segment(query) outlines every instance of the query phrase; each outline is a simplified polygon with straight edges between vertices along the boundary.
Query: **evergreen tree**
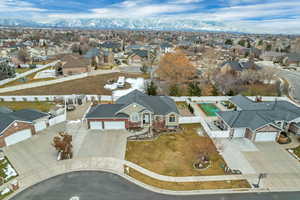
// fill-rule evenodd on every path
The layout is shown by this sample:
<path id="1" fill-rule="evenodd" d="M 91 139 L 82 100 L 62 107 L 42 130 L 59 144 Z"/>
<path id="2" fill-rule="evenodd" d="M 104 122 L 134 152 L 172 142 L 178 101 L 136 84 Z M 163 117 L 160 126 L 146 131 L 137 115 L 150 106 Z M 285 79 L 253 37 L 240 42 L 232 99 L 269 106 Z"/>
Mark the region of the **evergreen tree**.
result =
<path id="1" fill-rule="evenodd" d="M 200 88 L 196 82 L 191 82 L 190 84 L 189 82 L 188 88 L 188 92 L 189 96 L 201 96 L 201 90 Z"/>
<path id="2" fill-rule="evenodd" d="M 180 92 L 181 93 L 178 85 L 176 84 L 174 84 L 170 86 L 169 89 L 169 95 L 172 96 L 180 96 Z"/>
<path id="3" fill-rule="evenodd" d="M 147 94 L 153 96 L 157 95 L 157 87 L 152 80 L 151 82 L 147 84 L 147 86 L 146 90 Z"/>

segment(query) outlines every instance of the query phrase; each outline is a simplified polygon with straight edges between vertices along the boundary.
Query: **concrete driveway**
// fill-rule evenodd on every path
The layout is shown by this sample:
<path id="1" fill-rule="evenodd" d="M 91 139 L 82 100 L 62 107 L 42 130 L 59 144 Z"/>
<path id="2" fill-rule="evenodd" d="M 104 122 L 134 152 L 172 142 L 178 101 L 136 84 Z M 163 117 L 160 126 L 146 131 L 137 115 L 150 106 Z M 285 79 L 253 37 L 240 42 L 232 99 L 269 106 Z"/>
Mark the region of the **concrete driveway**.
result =
<path id="1" fill-rule="evenodd" d="M 300 164 L 298 160 L 297 160 L 291 155 L 287 152 L 285 148 L 278 144 L 273 142 L 264 142 L 260 143 L 255 144 L 259 151 L 257 152 L 243 152 L 245 157 L 257 173 L 267 173 L 267 178 L 263 180 L 264 187 L 275 188 L 281 188 L 283 187 L 288 188 L 292 188 L 300 184 Z"/>
<path id="2" fill-rule="evenodd" d="M 13 145 L 3 148 L 5 154 L 16 169 L 19 174 L 24 174 L 29 173 L 33 170 L 40 168 L 45 168 L 54 162 L 56 162 L 57 153 L 51 145 L 54 136 L 60 131 L 64 131 L 66 127 L 65 122 L 57 125 L 40 132 L 39 134 L 32 137 L 31 138 Z"/>
<path id="3" fill-rule="evenodd" d="M 87 130 L 86 135 L 80 149 L 79 150 L 78 156 L 81 157 L 112 157 L 122 159 L 126 158 L 125 157 L 126 145 L 129 134 L 127 131 L 123 130 L 100 131 L 98 130 Z"/>
<path id="4" fill-rule="evenodd" d="M 124 159 L 125 155 L 128 132 L 124 130 L 116 131 L 96 131 L 88 130 L 85 123 L 81 121 L 70 121 L 50 127 L 44 130 L 29 139 L 7 147 L 3 148 L 4 152 L 19 174 L 35 173 L 33 172 L 38 169 L 48 168 L 48 166 L 53 165 L 59 161 L 56 160 L 57 156 L 57 152 L 51 144 L 54 136 L 61 132 L 65 131 L 73 136 L 73 147 L 74 157 L 95 157 L 99 156 L 104 157 L 111 157 Z"/>
<path id="5" fill-rule="evenodd" d="M 300 185 L 300 162 L 291 155 L 286 151 L 287 146 L 283 146 L 278 144 L 274 142 L 268 142 L 252 143 L 250 140 L 243 138 L 239 139 L 235 139 L 231 140 L 225 139 L 216 139 L 215 141 L 216 145 L 222 146 L 222 154 L 228 166 L 232 169 L 239 169 L 248 179 L 251 183 L 255 183 L 257 179 L 259 173 L 267 173 L 267 178 L 262 180 L 262 186 L 273 189 L 278 188 L 295 188 Z"/>

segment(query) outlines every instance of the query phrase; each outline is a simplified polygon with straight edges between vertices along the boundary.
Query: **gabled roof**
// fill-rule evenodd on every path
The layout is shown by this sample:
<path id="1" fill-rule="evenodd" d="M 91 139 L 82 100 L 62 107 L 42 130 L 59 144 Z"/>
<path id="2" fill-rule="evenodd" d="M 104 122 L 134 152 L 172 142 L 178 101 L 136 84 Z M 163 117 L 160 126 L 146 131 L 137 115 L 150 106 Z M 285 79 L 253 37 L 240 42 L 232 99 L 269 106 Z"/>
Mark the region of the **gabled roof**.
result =
<path id="1" fill-rule="evenodd" d="M 100 43 L 100 47 L 104 48 L 113 49 L 117 48 L 121 48 L 121 44 L 117 42 L 109 41 L 107 41 L 105 42 L 101 44 Z"/>
<path id="2" fill-rule="evenodd" d="M 148 51 L 146 50 L 137 49 L 133 49 L 131 53 L 129 54 L 132 55 L 137 55 L 141 57 L 142 58 L 147 58 L 148 56 Z"/>
<path id="3" fill-rule="evenodd" d="M 179 113 L 175 103 L 170 97 L 164 96 L 150 96 L 143 93 L 138 90 L 135 90 L 124 96 L 119 98 L 116 103 L 119 104 L 124 104 L 124 108 L 125 107 L 133 103 L 137 103 L 143 106 L 155 114 L 159 115 L 163 115 L 167 114 L 171 112 Z"/>
<path id="4" fill-rule="evenodd" d="M 238 106 L 242 110 L 236 111 L 224 111 L 216 113 L 226 122 L 226 124 L 233 128 L 244 128 L 248 127 L 254 130 L 268 124 L 273 123 L 277 121 L 284 121 L 288 122 L 300 117 L 300 108 L 293 104 L 287 101 L 258 102 L 255 102 L 241 95 L 230 98 L 231 102 Z"/>
<path id="5" fill-rule="evenodd" d="M 15 121 L 22 121 L 30 123 L 34 121 L 43 117 L 50 116 L 46 113 L 31 109 L 22 109 L 24 110 L 20 110 L 8 113 L 0 113 L 0 133 L 2 133 L 9 125 Z"/>
<path id="6" fill-rule="evenodd" d="M 92 107 L 91 109 L 86 116 L 86 118 L 128 118 L 128 115 L 122 113 L 118 114 L 115 114 L 125 105 L 121 104 L 102 104 Z"/>

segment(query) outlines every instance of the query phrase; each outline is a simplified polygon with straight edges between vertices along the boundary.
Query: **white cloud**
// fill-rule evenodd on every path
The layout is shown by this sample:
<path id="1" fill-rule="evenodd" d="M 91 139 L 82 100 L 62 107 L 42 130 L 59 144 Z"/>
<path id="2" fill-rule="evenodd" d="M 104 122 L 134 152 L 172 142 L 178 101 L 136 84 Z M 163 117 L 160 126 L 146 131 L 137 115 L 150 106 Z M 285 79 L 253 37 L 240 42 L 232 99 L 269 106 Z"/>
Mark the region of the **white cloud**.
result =
<path id="1" fill-rule="evenodd" d="M 89 13 L 59 14 L 49 14 L 49 17 L 62 18 L 90 18 L 105 17 L 122 18 L 126 17 L 127 18 L 138 17 L 136 18 L 143 17 L 151 17 L 168 14 L 184 12 L 199 8 L 193 5 L 171 2 L 163 3 L 151 3 L 151 1 L 133 0 L 127 0 L 118 4 L 114 4 L 108 7 L 90 9 Z M 185 1 L 196 1 L 194 0 L 182 0 Z"/>
<path id="2" fill-rule="evenodd" d="M 38 8 L 36 7 L 31 3 L 25 1 L 19 0 L 0 0 L 0 13 L 6 13 L 19 12 L 23 11 L 24 12 L 38 12 L 47 11 L 44 9 Z"/>

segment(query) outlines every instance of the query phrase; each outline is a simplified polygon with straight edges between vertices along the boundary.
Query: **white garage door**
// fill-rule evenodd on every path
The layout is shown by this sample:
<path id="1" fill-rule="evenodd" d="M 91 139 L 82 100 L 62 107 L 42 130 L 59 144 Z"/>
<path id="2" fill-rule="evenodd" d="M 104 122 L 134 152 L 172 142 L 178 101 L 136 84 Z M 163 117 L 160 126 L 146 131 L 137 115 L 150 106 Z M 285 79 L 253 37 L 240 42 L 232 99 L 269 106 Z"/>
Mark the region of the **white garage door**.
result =
<path id="1" fill-rule="evenodd" d="M 276 140 L 277 132 L 260 132 L 256 134 L 256 136 L 255 141 L 260 142 L 274 141 Z"/>
<path id="2" fill-rule="evenodd" d="M 243 128 L 236 128 L 234 131 L 234 137 L 244 137 L 245 135 L 245 130 L 247 129 Z"/>
<path id="3" fill-rule="evenodd" d="M 40 121 L 42 122 L 38 122 L 34 124 L 34 125 L 36 132 L 41 131 L 47 128 L 46 122 L 44 121 Z"/>
<path id="4" fill-rule="evenodd" d="M 117 129 L 125 129 L 125 122 L 123 121 L 105 121 L 104 124 L 104 129 L 110 130 Z"/>
<path id="5" fill-rule="evenodd" d="M 98 130 L 102 130 L 103 129 L 102 126 L 102 122 L 98 121 L 90 121 L 90 129 Z"/>
<path id="6" fill-rule="evenodd" d="M 24 129 L 26 130 L 19 131 L 7 137 L 5 137 L 5 142 L 7 146 L 12 145 L 27 139 L 31 137 L 32 135 L 31 130 L 29 129 Z"/>

